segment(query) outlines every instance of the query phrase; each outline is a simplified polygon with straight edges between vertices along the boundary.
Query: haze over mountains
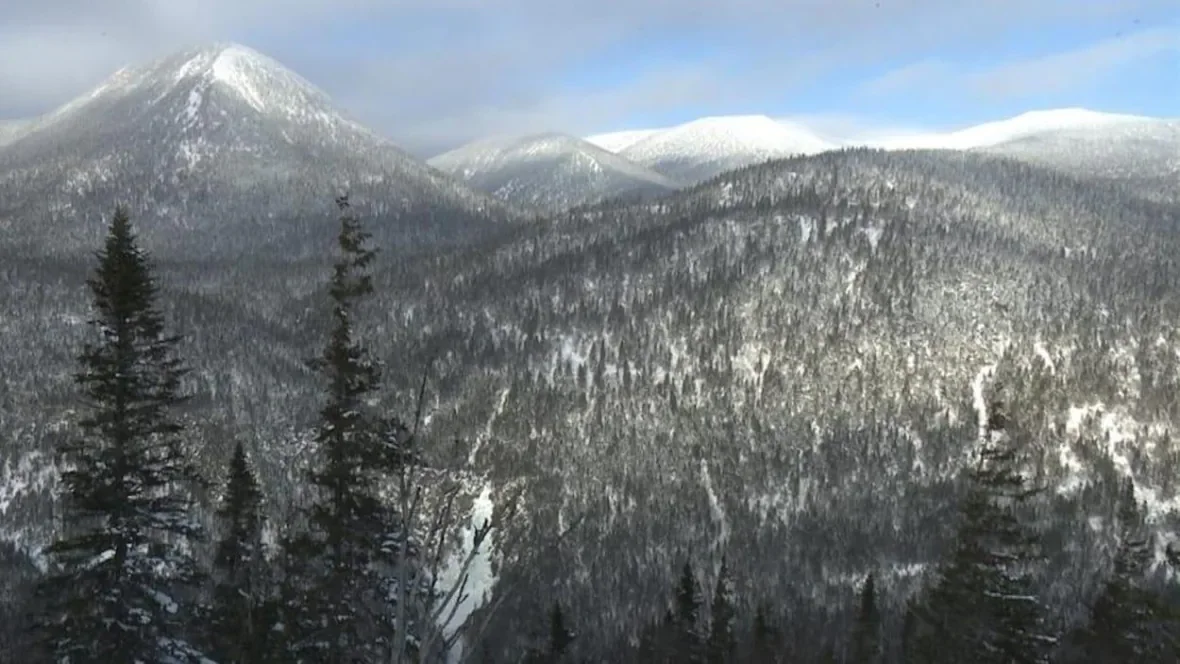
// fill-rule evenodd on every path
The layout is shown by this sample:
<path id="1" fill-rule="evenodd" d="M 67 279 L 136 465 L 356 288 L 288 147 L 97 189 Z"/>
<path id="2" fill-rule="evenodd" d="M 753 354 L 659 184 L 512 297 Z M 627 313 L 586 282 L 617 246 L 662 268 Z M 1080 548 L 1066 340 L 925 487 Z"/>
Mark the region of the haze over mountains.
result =
<path id="1" fill-rule="evenodd" d="M 887 632 L 900 635 L 905 603 L 951 546 L 960 472 L 1000 405 L 1028 450 L 1029 474 L 1045 484 L 1036 513 L 1050 550 L 1037 586 L 1061 629 L 1079 624 L 1112 563 L 1114 498 L 1127 477 L 1148 509 L 1157 574 L 1177 524 L 1180 423 L 1180 170 L 1176 121 L 1068 110 L 1033 113 L 948 134 L 883 139 L 891 150 L 849 147 L 763 116 L 709 117 L 671 128 L 575 137 L 552 132 L 481 141 L 423 162 L 350 119 L 299 76 L 246 47 L 220 43 L 119 72 L 94 92 L 34 121 L 0 126 L 0 540 L 12 544 L 13 578 L 35 575 L 35 551 L 53 534 L 54 446 L 72 432 L 79 403 L 70 380 L 90 312 L 83 287 L 113 203 L 128 200 L 145 245 L 156 258 L 167 321 L 185 336 L 192 444 L 201 469 L 216 478 L 235 440 L 249 444 L 274 523 L 285 524 L 304 488 L 321 388 L 304 361 L 318 353 L 330 321 L 326 289 L 336 222 L 332 199 L 347 190 L 378 245 L 372 303 L 359 313 L 356 333 L 371 341 L 391 387 L 380 407 L 402 414 L 430 366 L 424 434 L 459 471 L 465 496 L 503 505 L 519 495 L 519 518 L 495 531 L 482 584 L 500 608 L 462 614 L 490 620 L 476 635 L 490 661 L 516 661 L 533 645 L 550 600 L 561 602 L 578 624 L 573 656 L 590 661 L 626 661 L 644 626 L 663 617 L 674 575 L 690 557 L 711 584 L 724 558 L 749 604 L 768 603 L 803 662 L 842 638 L 863 578 L 876 574 Z M 547 552 L 541 563 L 520 553 L 530 547 Z"/>

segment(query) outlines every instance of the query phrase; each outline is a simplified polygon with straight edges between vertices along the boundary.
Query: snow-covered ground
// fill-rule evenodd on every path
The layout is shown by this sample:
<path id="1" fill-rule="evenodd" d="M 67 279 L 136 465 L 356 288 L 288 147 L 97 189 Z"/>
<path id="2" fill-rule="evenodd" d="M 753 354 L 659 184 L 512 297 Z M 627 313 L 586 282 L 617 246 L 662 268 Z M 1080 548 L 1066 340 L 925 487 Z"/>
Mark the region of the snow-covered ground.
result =
<path id="1" fill-rule="evenodd" d="M 476 553 L 467 569 L 468 578 L 462 594 L 457 595 L 455 600 L 445 606 L 441 614 L 445 620 L 457 603 L 454 613 L 445 624 L 444 633 L 448 638 L 459 629 L 473 612 L 489 599 L 497 580 L 492 565 L 492 554 L 489 537 Z M 485 485 L 473 503 L 470 523 L 463 533 L 462 543 L 440 575 L 440 587 L 444 593 L 461 581 L 462 563 L 472 552 L 475 529 L 492 518 L 494 504 L 491 498 L 491 486 Z M 448 656 L 448 661 L 457 662 L 461 660 L 463 645 L 460 638 Z"/>

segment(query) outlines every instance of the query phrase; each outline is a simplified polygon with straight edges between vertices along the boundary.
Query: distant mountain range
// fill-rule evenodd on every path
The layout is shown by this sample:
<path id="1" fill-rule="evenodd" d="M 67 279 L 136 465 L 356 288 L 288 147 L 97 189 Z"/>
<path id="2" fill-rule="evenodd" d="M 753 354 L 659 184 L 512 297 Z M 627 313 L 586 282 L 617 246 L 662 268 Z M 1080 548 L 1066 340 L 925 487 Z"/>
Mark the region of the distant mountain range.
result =
<path id="1" fill-rule="evenodd" d="M 546 133 L 516 138 L 496 138 L 475 142 L 430 159 L 428 163 L 478 190 L 490 193 L 506 201 L 544 210 L 563 209 L 608 198 L 649 196 L 668 193 L 680 187 L 680 183 L 584 140 L 559 133 Z"/>
<path id="2" fill-rule="evenodd" d="M 648 198 L 702 182 L 730 170 L 772 160 L 854 146 L 900 149 L 980 150 L 1085 175 L 1130 182 L 1154 195 L 1170 195 L 1180 173 L 1180 121 L 1068 108 L 1033 112 L 956 131 L 842 140 L 825 138 L 802 124 L 756 115 L 706 117 L 672 127 L 621 131 L 580 138 L 553 133 L 483 139 L 423 162 L 338 111 L 320 90 L 273 60 L 239 44 L 215 44 L 178 53 L 143 66 L 121 70 L 96 89 L 40 118 L 0 121 L 0 224 L 22 210 L 22 219 L 38 218 L 26 236 L 33 243 L 38 231 L 51 235 L 56 246 L 93 241 L 94 222 L 61 235 L 58 220 L 66 216 L 93 220 L 127 191 L 136 191 L 132 209 L 166 222 L 148 230 L 207 228 L 211 217 L 249 221 L 232 227 L 252 238 L 264 237 L 257 226 L 283 225 L 288 231 L 280 251 L 290 251 L 309 230 L 293 219 L 328 214 L 329 192 L 350 191 L 372 214 L 398 219 L 397 241 L 431 241 L 442 224 L 476 231 L 517 215 L 514 208 L 550 211 L 613 198 Z M 175 232 L 166 244 L 184 243 Z M 448 239 L 469 234 L 446 232 Z"/>
<path id="3" fill-rule="evenodd" d="M 1145 185 L 1154 193 L 1174 185 L 1180 170 L 1180 121 L 1069 108 L 1025 113 L 1014 117 L 947 132 L 837 140 L 828 139 L 800 124 L 759 115 L 706 117 L 669 128 L 630 130 L 592 135 L 584 140 L 631 163 L 631 173 L 637 168 L 665 176 L 669 180 L 687 187 L 734 169 L 772 160 L 851 147 L 870 147 L 891 150 L 977 150 L 1007 156 L 1081 175 L 1093 175 Z M 573 177 L 584 179 L 605 178 L 585 156 L 587 146 L 567 141 L 566 166 L 560 178 L 537 166 L 539 157 L 528 146 L 536 137 L 477 142 L 430 160 L 450 173 L 472 172 L 467 182 L 475 188 L 514 203 L 531 205 L 544 200 L 556 205 L 588 201 L 595 190 L 576 192 L 562 183 Z M 641 185 L 633 179 L 610 178 L 622 190 Z M 613 161 L 607 171 L 628 171 L 623 162 Z M 580 162 L 572 156 L 579 152 L 584 155 Z"/>

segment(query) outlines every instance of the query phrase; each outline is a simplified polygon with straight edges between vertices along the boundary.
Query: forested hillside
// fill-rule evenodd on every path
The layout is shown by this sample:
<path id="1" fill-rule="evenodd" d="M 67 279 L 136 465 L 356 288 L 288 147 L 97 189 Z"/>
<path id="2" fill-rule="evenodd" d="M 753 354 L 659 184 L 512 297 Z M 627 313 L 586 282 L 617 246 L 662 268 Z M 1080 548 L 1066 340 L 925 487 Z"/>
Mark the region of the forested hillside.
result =
<path id="1" fill-rule="evenodd" d="M 380 422 L 420 423 L 421 458 L 440 506 L 456 500 L 447 520 L 460 556 L 479 536 L 479 510 L 495 506 L 472 581 L 490 600 L 457 631 L 466 653 L 484 661 L 514 661 L 559 642 L 568 661 L 873 661 L 878 648 L 887 661 L 947 661 L 923 646 L 949 630 L 953 652 L 993 653 L 971 661 L 1080 661 L 1093 604 L 1113 615 L 1151 609 L 1125 632 L 1162 649 L 1174 630 L 1167 545 L 1173 534 L 1180 355 L 1176 331 L 1180 209 L 1130 188 L 981 153 L 848 150 L 745 167 L 655 202 L 591 206 L 503 228 L 457 247 L 426 249 L 389 243 L 399 219 L 364 219 L 383 250 L 361 267 L 372 273 L 372 291 L 346 319 L 383 366 L 383 384 L 365 404 Z M 248 453 L 271 524 L 300 525 L 300 510 L 331 491 L 314 489 L 304 474 L 323 462 L 323 382 L 307 363 L 339 327 L 327 242 L 322 254 L 240 260 L 238 251 L 184 259 L 165 252 L 155 266 L 160 308 L 187 365 L 184 444 L 204 476 L 221 479 L 239 441 Z M 0 505 L 14 578 L 33 580 L 37 549 L 56 536 L 54 449 L 74 437 L 87 410 L 73 378 L 92 315 L 85 283 L 95 268 L 90 251 L 31 251 L 18 240 L 2 242 L 4 331 Z M 1008 613 L 1005 603 L 971 614 L 972 592 L 1035 598 L 1038 610 Z M 1017 587 L 994 551 L 1032 538 Z M 275 570 L 293 569 L 282 527 L 266 533 Z M 220 488 L 199 491 L 195 513 L 211 526 Z M 980 550 L 992 552 L 993 576 L 963 574 Z M 281 240 L 267 229 L 240 240 L 253 248 Z M 1035 623 L 1035 637 L 995 643 Z M 1175 650 L 1136 656 L 1164 663 Z M 1002 525 L 1010 541 L 987 539 Z M 1141 539 L 1140 554 L 1120 552 Z"/>

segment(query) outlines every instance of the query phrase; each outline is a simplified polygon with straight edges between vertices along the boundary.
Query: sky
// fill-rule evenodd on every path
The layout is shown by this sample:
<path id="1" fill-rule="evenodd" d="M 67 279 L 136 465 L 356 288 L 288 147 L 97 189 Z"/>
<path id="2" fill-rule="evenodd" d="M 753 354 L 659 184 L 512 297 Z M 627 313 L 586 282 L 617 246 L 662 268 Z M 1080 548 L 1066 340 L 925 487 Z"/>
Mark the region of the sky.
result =
<path id="1" fill-rule="evenodd" d="M 1168 117 L 1180 116 L 1180 4 L 1173 0 L 561 0 L 0 0 L 0 121 L 45 113 L 94 87 L 116 70 L 195 45 L 229 41 L 245 44 L 285 64 L 328 93 L 345 112 L 424 157 L 484 136 L 550 131 L 584 134 L 668 126 L 709 115 L 760 114 L 799 121 L 833 139 L 953 129 L 1040 109 L 1070 107 Z"/>

